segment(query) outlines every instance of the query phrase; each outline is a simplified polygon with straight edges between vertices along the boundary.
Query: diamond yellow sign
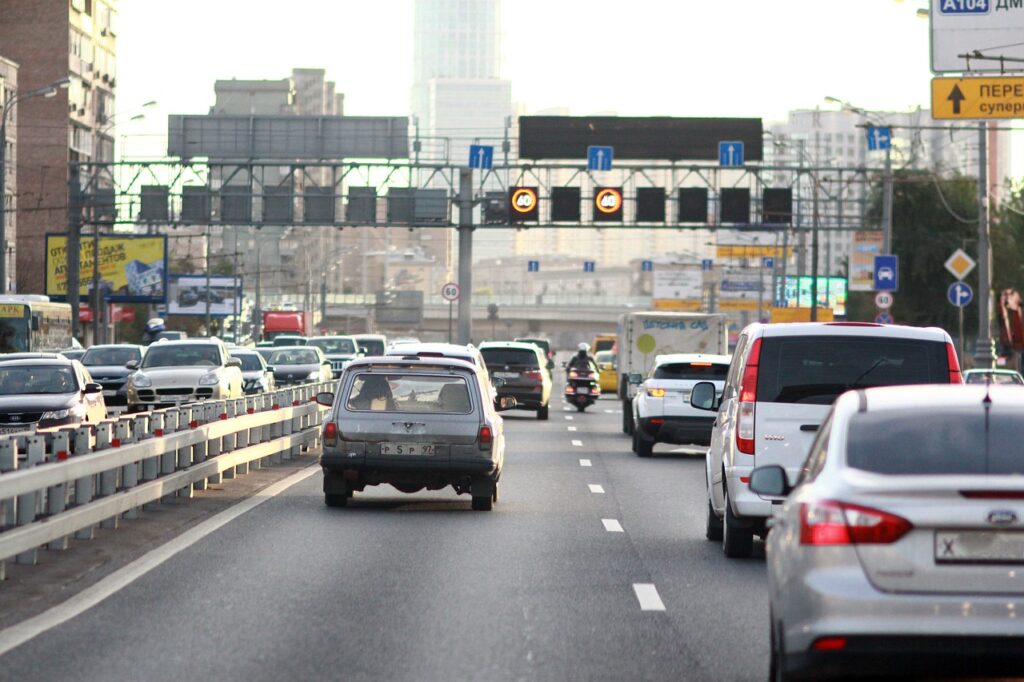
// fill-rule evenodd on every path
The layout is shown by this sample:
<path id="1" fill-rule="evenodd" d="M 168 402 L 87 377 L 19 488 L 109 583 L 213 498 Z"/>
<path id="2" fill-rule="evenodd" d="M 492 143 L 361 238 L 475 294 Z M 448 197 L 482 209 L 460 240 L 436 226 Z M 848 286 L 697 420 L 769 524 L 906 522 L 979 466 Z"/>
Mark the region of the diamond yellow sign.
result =
<path id="1" fill-rule="evenodd" d="M 935 119 L 955 120 L 966 119 L 985 119 L 1024 118 L 1024 77 L 970 77 L 966 78 L 933 78 L 932 83 L 932 114 Z"/>
<path id="2" fill-rule="evenodd" d="M 957 249 L 945 263 L 945 267 L 953 276 L 962 281 L 976 266 L 976 262 L 961 249 Z"/>

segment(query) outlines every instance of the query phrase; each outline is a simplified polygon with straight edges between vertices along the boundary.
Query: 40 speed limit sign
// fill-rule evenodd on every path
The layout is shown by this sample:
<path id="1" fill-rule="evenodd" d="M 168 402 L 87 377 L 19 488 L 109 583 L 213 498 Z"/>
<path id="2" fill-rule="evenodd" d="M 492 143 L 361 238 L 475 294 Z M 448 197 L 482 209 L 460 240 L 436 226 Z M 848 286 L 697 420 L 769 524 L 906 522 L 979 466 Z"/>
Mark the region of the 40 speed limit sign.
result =
<path id="1" fill-rule="evenodd" d="M 441 292 L 442 297 L 447 301 L 452 302 L 458 300 L 460 295 L 460 288 L 458 284 L 449 282 L 443 285 Z"/>

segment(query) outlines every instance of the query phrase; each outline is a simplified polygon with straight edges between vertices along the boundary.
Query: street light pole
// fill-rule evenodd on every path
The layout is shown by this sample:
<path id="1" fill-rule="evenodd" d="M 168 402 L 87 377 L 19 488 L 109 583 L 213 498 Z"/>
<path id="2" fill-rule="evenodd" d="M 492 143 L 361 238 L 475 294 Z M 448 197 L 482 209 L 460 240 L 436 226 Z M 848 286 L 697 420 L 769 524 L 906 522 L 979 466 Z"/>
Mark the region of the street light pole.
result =
<path id="1" fill-rule="evenodd" d="M 891 142 L 885 151 L 885 162 L 883 180 L 883 214 L 882 218 L 883 244 L 883 254 L 888 255 L 892 253 L 892 232 L 893 210 L 893 178 L 891 160 Z"/>
<path id="2" fill-rule="evenodd" d="M 980 368 L 991 368 L 994 363 L 994 346 L 991 334 L 990 303 L 992 257 L 989 240 L 987 154 L 987 123 L 983 123 L 979 126 L 978 185 L 979 217 L 978 222 L 978 270 L 979 274 L 978 293 L 979 326 L 977 345 L 974 356 L 976 366 Z"/>

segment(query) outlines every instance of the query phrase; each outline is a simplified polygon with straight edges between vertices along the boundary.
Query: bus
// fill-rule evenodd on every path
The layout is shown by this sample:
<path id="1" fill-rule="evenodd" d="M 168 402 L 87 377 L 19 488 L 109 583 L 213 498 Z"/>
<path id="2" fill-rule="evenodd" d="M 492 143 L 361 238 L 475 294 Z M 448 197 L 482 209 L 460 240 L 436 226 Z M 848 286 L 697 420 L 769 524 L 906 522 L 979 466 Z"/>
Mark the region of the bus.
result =
<path id="1" fill-rule="evenodd" d="M 9 296 L 0 296 L 0 354 L 19 352 L 58 352 L 73 345 L 71 308 L 70 304 L 52 302 L 45 296 Z"/>

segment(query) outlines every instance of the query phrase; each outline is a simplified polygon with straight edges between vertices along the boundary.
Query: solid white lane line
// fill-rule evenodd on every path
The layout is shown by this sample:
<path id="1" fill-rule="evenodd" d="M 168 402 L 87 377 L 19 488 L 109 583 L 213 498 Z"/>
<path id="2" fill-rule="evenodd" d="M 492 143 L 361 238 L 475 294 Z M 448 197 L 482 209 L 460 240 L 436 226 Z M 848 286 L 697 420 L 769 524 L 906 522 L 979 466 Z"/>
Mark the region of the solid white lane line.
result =
<path id="1" fill-rule="evenodd" d="M 604 412 L 604 413 L 609 414 L 614 414 L 614 411 L 609 409 L 605 409 Z"/>
<path id="2" fill-rule="evenodd" d="M 577 431 L 577 427 L 575 426 L 569 426 L 567 427 L 569 432 L 575 432 Z"/>
<path id="3" fill-rule="evenodd" d="M 580 458 L 579 463 L 581 467 L 591 467 L 592 463 L 590 459 L 581 459 Z"/>
<path id="4" fill-rule="evenodd" d="M 642 611 L 666 611 L 665 606 L 660 597 L 654 584 L 645 584 L 640 583 L 632 585 L 640 605 Z"/>
<path id="5" fill-rule="evenodd" d="M 588 487 L 591 493 L 598 494 L 604 494 L 604 490 L 602 486 L 597 484 L 589 484 Z"/>
<path id="6" fill-rule="evenodd" d="M 565 419 L 570 421 L 574 419 L 574 417 L 570 415 L 565 415 Z"/>
<path id="7" fill-rule="evenodd" d="M 568 406 L 564 406 L 563 409 L 565 411 L 571 411 L 572 408 Z"/>
<path id="8" fill-rule="evenodd" d="M 620 533 L 625 532 L 619 521 L 615 519 L 602 519 L 602 522 L 606 531 L 609 532 L 615 532 Z"/>
<path id="9" fill-rule="evenodd" d="M 578 440 L 572 440 L 571 442 L 573 446 L 580 447 L 584 446 L 583 445 L 582 441 Z"/>
<path id="10" fill-rule="evenodd" d="M 320 472 L 320 466 L 308 466 L 302 470 L 266 488 L 255 495 L 221 512 L 135 560 L 60 604 L 49 609 L 34 617 L 0 631 L 0 656 L 92 608 L 183 551 L 225 525 L 311 476 Z"/>

